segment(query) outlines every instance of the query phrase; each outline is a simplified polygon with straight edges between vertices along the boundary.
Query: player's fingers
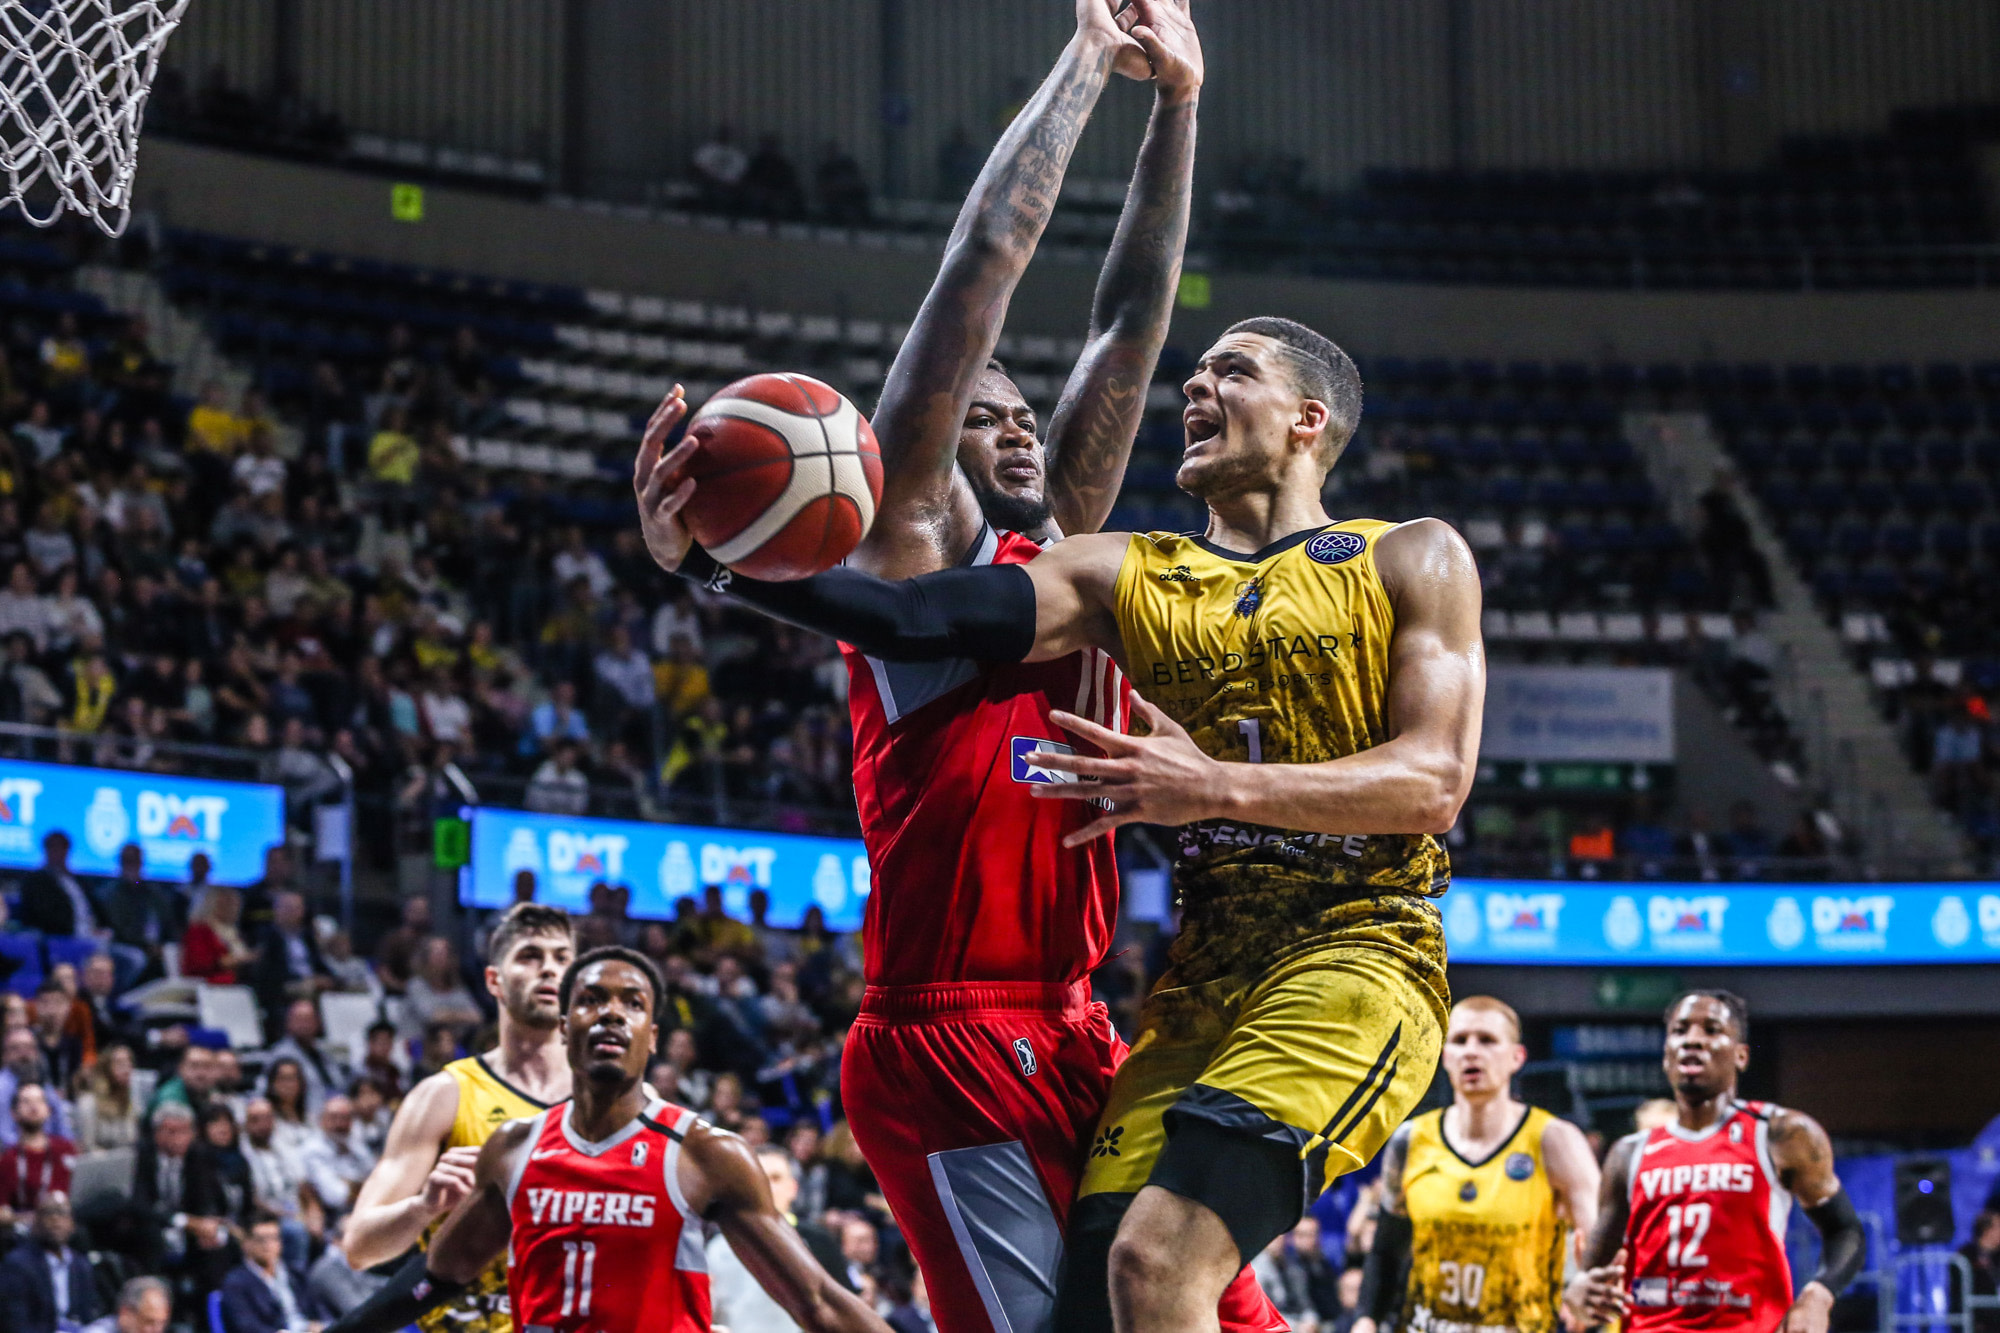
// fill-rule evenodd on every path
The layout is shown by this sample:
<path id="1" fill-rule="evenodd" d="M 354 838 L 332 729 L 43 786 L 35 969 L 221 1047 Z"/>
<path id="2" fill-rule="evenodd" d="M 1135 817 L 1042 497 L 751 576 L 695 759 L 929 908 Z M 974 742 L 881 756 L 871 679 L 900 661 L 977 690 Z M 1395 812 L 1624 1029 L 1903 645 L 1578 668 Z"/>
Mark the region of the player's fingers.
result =
<path id="1" fill-rule="evenodd" d="M 1107 785 L 1102 783 L 1031 783 L 1029 794 L 1032 799 L 1049 800 L 1085 800 L 1108 801 L 1114 804 L 1128 803 L 1137 800 L 1137 790 L 1128 784 Z"/>
<path id="2" fill-rule="evenodd" d="M 1134 712 L 1147 723 L 1150 737 L 1170 736 L 1186 737 L 1187 733 L 1174 719 L 1148 700 L 1135 694 L 1133 698 Z"/>
<path id="3" fill-rule="evenodd" d="M 1156 76 L 1172 62 L 1171 53 L 1152 26 L 1140 24 L 1131 28 L 1128 35 L 1136 42 L 1144 53 Z"/>
<path id="4" fill-rule="evenodd" d="M 675 485 L 675 480 L 700 447 L 700 442 L 692 438 L 685 438 L 656 462 L 641 493 L 641 505 L 649 511 L 657 509 L 670 488 Z"/>
<path id="5" fill-rule="evenodd" d="M 650 416 L 642 439 L 642 455 L 645 446 L 649 445 L 657 451 L 687 408 L 682 387 L 676 383 Z"/>
<path id="6" fill-rule="evenodd" d="M 469 1167 L 475 1164 L 483 1148 L 476 1146 L 455 1146 L 447 1149 L 440 1158 L 441 1162 L 465 1165 Z"/>
<path id="7" fill-rule="evenodd" d="M 663 497 L 655 512 L 662 516 L 671 516 L 679 513 L 694 495 L 697 485 L 693 478 L 686 478 L 671 492 Z"/>
<path id="8" fill-rule="evenodd" d="M 1138 818 L 1137 814 L 1130 814 L 1114 809 L 1082 828 L 1066 836 L 1063 841 L 1064 848 L 1072 849 L 1083 846 L 1097 838 L 1107 835 L 1117 828 Z"/>
<path id="9" fill-rule="evenodd" d="M 1028 762 L 1036 766 L 1094 777 L 1114 776 L 1123 773 L 1118 761 L 1077 754 L 1067 754 L 1048 751 L 1035 751 L 1029 755 Z"/>
<path id="10" fill-rule="evenodd" d="M 1135 749 L 1129 738 L 1089 720 L 1063 710 L 1052 710 L 1050 716 L 1055 724 L 1096 744 L 1110 754 L 1128 753 Z"/>

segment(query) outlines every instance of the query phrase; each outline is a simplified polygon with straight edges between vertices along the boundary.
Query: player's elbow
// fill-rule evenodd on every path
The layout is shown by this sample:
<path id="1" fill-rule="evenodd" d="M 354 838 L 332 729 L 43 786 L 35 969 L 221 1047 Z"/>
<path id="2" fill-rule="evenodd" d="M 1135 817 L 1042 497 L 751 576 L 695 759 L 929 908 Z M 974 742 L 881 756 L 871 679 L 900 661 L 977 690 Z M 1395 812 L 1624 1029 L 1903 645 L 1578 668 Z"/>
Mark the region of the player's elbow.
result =
<path id="1" fill-rule="evenodd" d="M 1419 806 L 1420 814 L 1418 832 L 1440 836 L 1450 831 L 1457 821 L 1460 810 L 1468 794 L 1474 765 L 1458 754 L 1441 754 L 1426 766 L 1425 792 Z"/>

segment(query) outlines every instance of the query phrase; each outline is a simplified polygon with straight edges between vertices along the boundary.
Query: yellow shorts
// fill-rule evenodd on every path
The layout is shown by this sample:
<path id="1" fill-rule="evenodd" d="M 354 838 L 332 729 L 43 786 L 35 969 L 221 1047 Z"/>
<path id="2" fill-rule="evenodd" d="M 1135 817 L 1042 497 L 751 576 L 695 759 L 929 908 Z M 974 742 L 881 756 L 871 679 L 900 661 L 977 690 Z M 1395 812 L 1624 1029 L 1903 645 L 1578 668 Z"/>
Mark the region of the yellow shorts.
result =
<path id="1" fill-rule="evenodd" d="M 1328 929 L 1296 944 L 1256 975 L 1227 975 L 1195 985 L 1177 985 L 1170 970 L 1143 1008 L 1140 1035 L 1114 1079 L 1092 1146 L 1078 1197 L 1132 1194 L 1150 1182 L 1193 1197 L 1216 1210 L 1243 1244 L 1248 1231 L 1290 1227 L 1281 1218 L 1237 1219 L 1231 1211 L 1231 1181 L 1213 1165 L 1176 1166 L 1168 1141 L 1183 1134 L 1206 1143 L 1255 1140 L 1267 1160 L 1292 1161 L 1297 1192 L 1278 1206 L 1293 1223 L 1330 1180 L 1367 1163 L 1427 1091 L 1435 1075 L 1449 1003 L 1440 917 L 1431 900 L 1394 894 L 1357 900 L 1327 914 Z M 1191 1170 L 1214 1184 L 1187 1184 Z"/>

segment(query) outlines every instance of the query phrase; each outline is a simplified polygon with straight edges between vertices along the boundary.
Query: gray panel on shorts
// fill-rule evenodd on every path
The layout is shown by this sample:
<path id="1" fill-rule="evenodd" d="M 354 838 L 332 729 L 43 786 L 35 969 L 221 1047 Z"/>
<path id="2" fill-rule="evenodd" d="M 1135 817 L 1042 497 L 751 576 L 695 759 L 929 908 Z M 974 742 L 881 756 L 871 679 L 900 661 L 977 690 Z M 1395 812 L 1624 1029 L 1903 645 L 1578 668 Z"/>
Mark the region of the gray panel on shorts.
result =
<path id="1" fill-rule="evenodd" d="M 1057 1272 L 1062 1258 L 1062 1236 L 1039 1177 L 1023 1144 L 1012 1142 L 938 1152 L 928 1156 L 932 1177 L 960 1250 L 981 1293 L 995 1333 L 1047 1333 L 1053 1322 Z"/>

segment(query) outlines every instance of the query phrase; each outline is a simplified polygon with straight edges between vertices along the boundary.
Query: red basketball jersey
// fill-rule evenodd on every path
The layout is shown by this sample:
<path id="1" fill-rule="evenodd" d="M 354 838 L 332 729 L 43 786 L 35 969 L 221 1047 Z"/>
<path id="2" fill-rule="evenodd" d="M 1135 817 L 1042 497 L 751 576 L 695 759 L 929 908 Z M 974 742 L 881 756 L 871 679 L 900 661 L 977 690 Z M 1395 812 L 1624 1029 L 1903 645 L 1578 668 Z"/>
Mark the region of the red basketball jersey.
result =
<path id="1" fill-rule="evenodd" d="M 886 663 L 842 645 L 850 672 L 856 801 L 873 874 L 863 933 L 868 983 L 887 986 L 976 981 L 1065 983 L 1085 977 L 1103 958 L 1115 929 L 1118 881 L 1110 838 L 1065 850 L 1060 840 L 1101 813 L 1092 802 L 1035 800 L 1033 786 L 1070 780 L 1072 775 L 1028 764 L 1031 750 L 1075 750 L 1077 741 L 1048 719 L 1052 709 L 1063 709 L 1122 732 L 1129 721 L 1129 687 L 1109 656 L 1095 649 L 1036 664 Z M 967 564 L 1027 563 L 1041 548 L 1027 537 L 988 529 Z"/>
<path id="2" fill-rule="evenodd" d="M 513 1227 L 509 1252 L 509 1289 L 514 1326 L 525 1333 L 632 1333 L 643 1326 L 651 1333 L 707 1333 L 712 1323 L 703 1223 L 691 1213 L 677 1177 L 682 1138 L 696 1114 L 655 1100 L 634 1121 L 601 1142 L 584 1141 L 570 1125 L 571 1102 L 556 1106 L 538 1115 L 508 1194 Z"/>
<path id="3" fill-rule="evenodd" d="M 1769 1150 L 1770 1117 L 1776 1109 L 1763 1102 L 1739 1102 L 1715 1125 L 1697 1135 L 1673 1124 L 1651 1130 L 1633 1163 L 1626 1240 L 1632 1283 L 1631 1333 L 1653 1333 L 1660 1330 L 1753 1330 L 1764 1333 L 1776 1328 L 1793 1299 L 1791 1277 L 1784 1241 L 1792 1198 L 1780 1184 Z"/>

